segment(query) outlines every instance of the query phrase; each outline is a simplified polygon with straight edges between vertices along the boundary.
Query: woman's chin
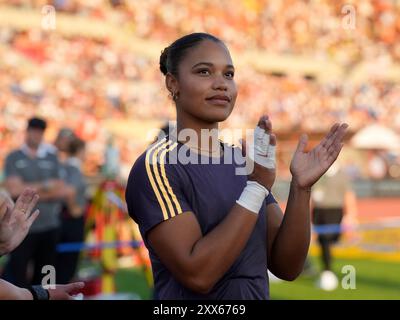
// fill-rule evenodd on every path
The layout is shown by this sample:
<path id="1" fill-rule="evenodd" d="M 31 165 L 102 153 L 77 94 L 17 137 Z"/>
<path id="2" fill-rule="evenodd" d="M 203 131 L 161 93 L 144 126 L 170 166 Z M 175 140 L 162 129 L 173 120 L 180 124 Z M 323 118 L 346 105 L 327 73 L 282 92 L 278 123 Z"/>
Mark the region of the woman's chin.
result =
<path id="1" fill-rule="evenodd" d="M 218 122 L 222 122 L 226 120 L 229 116 L 229 114 L 223 114 L 219 115 L 215 115 L 209 116 L 204 119 L 205 120 L 208 122 L 213 123 Z"/>
<path id="2" fill-rule="evenodd" d="M 222 122 L 226 120 L 230 115 L 232 111 L 232 109 L 230 108 L 222 108 L 218 110 L 217 109 L 213 110 L 209 110 L 204 116 L 204 119 L 209 122 Z"/>

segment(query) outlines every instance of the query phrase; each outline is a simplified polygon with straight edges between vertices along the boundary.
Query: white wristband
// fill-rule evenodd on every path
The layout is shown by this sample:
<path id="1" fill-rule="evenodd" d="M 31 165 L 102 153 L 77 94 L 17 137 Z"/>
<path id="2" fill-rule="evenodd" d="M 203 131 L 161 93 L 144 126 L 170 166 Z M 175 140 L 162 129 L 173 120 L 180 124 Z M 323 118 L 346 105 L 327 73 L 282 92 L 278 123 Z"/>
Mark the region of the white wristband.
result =
<path id="1" fill-rule="evenodd" d="M 258 214 L 266 197 L 269 195 L 269 191 L 263 186 L 255 181 L 247 180 L 247 184 L 242 193 L 240 197 L 236 202 L 238 204 L 252 212 Z"/>

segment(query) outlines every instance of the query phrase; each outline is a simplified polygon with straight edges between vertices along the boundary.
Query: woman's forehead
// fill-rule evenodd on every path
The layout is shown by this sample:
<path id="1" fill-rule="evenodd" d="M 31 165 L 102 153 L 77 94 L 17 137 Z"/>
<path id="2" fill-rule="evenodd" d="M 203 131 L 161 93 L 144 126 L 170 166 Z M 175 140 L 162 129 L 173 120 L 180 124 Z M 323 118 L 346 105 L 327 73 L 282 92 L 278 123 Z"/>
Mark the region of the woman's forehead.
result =
<path id="1" fill-rule="evenodd" d="M 222 66 L 229 65 L 233 65 L 232 59 L 228 50 L 224 44 L 218 42 L 207 40 L 203 40 L 200 44 L 190 49 L 186 56 L 182 62 L 188 67 L 192 67 L 197 64 L 202 62 L 209 63 Z"/>

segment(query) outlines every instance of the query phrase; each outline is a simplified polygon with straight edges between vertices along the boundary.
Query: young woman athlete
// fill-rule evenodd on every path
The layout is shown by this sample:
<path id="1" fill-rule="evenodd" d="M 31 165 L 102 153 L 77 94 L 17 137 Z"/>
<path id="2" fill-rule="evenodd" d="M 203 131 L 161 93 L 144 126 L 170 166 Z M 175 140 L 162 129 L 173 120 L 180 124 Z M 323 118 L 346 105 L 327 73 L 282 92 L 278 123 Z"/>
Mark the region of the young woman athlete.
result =
<path id="1" fill-rule="evenodd" d="M 302 135 L 290 165 L 292 177 L 286 209 L 284 215 L 270 192 L 276 176 L 274 153 L 276 138 L 272 131 L 271 121 L 266 115 L 261 118 L 256 128 L 254 142 L 241 149 L 217 141 L 218 124 L 228 118 L 234 106 L 237 94 L 234 78 L 234 67 L 229 51 L 223 42 L 214 36 L 203 33 L 194 33 L 178 39 L 163 51 L 160 58 L 160 70 L 165 76 L 165 83 L 176 105 L 177 115 L 176 134 L 169 135 L 150 146 L 138 159 L 131 170 L 126 191 L 126 200 L 130 216 L 138 223 L 145 244 L 149 251 L 154 275 L 155 295 L 157 299 L 269 299 L 267 267 L 277 277 L 287 280 L 294 280 L 301 273 L 310 243 L 310 214 L 309 203 L 311 186 L 323 175 L 336 159 L 340 152 L 347 125 L 334 124 L 327 136 L 313 149 L 306 153 L 307 136 Z M 180 136 L 185 130 L 196 133 L 199 138 L 202 130 L 209 130 L 211 143 L 204 147 Z M 254 168 L 249 175 L 239 175 L 237 170 L 243 163 L 237 160 L 245 156 L 246 151 Z M 230 162 L 224 161 L 226 155 L 231 155 Z"/>

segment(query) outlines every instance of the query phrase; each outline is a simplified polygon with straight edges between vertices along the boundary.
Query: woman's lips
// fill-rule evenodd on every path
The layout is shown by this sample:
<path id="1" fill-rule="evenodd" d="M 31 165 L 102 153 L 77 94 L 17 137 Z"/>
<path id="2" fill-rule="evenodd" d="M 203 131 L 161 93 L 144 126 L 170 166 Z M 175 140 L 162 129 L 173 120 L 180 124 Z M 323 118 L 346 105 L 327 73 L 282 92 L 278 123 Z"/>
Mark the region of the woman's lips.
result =
<path id="1" fill-rule="evenodd" d="M 207 99 L 205 100 L 211 104 L 216 105 L 222 105 L 222 106 L 226 105 L 230 103 L 231 102 L 225 99 L 217 98 L 209 98 L 211 99 Z"/>

